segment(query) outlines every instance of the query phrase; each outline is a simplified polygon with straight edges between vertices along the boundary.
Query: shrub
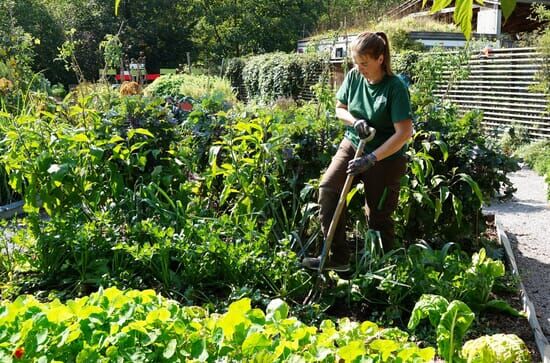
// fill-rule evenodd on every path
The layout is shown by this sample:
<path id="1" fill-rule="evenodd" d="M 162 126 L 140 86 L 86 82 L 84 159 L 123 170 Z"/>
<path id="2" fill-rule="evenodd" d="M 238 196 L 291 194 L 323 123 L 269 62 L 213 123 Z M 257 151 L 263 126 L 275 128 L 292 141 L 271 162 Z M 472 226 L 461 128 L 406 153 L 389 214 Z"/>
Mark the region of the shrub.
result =
<path id="1" fill-rule="evenodd" d="M 228 81 L 215 76 L 180 74 L 174 75 L 171 74 L 160 77 L 144 89 L 144 95 L 149 96 L 166 97 L 170 96 L 179 98 L 184 97 L 190 97 L 199 100 L 207 98 L 216 98 L 226 102 L 232 103 L 236 101 L 235 95 Z"/>
<path id="2" fill-rule="evenodd" d="M 302 91 L 306 90 L 307 86 L 315 84 L 319 81 L 324 62 L 321 56 L 313 54 L 305 55 L 301 54 L 270 53 L 256 56 L 244 60 L 244 65 L 236 60 L 231 62 L 235 65 L 227 69 L 226 74 L 231 81 L 234 88 L 239 88 L 241 79 L 246 88 L 248 98 L 254 98 L 265 102 L 269 102 L 275 100 L 280 97 L 291 97 L 298 100 Z M 242 74 L 237 74 L 242 68 Z"/>
<path id="3" fill-rule="evenodd" d="M 403 183 L 400 206 L 396 216 L 401 236 L 407 240 L 421 238 L 433 240 L 439 238 L 443 241 L 471 241 L 484 227 L 480 219 L 482 202 L 498 194 L 503 187 L 505 196 L 510 196 L 514 188 L 505 173 L 518 169 L 517 162 L 502 154 L 500 149 L 488 140 L 481 127 L 481 114 L 475 111 L 467 113 L 461 117 L 456 107 L 435 96 L 434 92 L 441 82 L 448 82 L 449 89 L 453 82 L 468 74 L 468 69 L 461 69 L 468 53 L 444 54 L 438 51 L 429 53 L 419 55 L 418 60 L 411 66 L 405 62 L 403 68 L 413 67 L 414 73 L 411 100 L 415 114 L 414 124 L 417 131 L 412 143 L 410 171 Z M 444 69 L 453 69 L 449 79 L 444 79 L 442 75 Z M 413 58 L 414 52 L 405 57 Z"/>

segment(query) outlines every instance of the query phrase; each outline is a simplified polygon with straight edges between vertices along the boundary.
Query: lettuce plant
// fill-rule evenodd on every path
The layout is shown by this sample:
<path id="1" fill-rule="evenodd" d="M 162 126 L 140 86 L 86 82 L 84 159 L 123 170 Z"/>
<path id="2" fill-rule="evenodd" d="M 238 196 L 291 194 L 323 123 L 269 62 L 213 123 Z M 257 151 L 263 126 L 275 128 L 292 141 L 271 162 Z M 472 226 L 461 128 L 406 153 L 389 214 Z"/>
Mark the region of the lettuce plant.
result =
<path id="1" fill-rule="evenodd" d="M 211 313 L 200 307 L 181 306 L 174 301 L 163 298 L 151 290 L 140 291 L 134 290 L 122 291 L 112 287 L 82 298 L 61 303 L 57 300 L 49 303 L 41 303 L 31 296 L 21 296 L 13 302 L 3 302 L 0 306 L 0 361 L 11 362 L 18 360 L 44 362 L 57 361 L 96 362 L 119 361 L 179 362 L 196 361 L 206 362 L 235 361 L 277 362 L 287 361 L 308 362 L 365 362 L 427 362 L 433 359 L 436 351 L 430 347 L 421 349 L 408 340 L 408 334 L 395 328 L 384 329 L 369 321 L 360 323 L 344 318 L 336 322 L 324 320 L 319 327 L 307 325 L 289 315 L 289 306 L 280 299 L 272 300 L 264 311 L 252 307 L 250 298 L 244 298 L 231 304 L 226 314 Z"/>

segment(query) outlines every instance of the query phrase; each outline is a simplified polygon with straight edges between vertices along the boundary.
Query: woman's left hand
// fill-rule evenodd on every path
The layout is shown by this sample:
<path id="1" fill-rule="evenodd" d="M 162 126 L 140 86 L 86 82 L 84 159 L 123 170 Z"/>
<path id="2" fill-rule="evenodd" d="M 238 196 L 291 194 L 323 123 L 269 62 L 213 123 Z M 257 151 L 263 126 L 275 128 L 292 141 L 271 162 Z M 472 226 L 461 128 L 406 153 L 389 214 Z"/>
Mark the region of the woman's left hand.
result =
<path id="1" fill-rule="evenodd" d="M 353 159 L 349 161 L 347 170 L 347 174 L 354 176 L 358 175 L 365 172 L 369 169 L 376 163 L 377 159 L 373 152 L 366 155 L 358 158 Z"/>

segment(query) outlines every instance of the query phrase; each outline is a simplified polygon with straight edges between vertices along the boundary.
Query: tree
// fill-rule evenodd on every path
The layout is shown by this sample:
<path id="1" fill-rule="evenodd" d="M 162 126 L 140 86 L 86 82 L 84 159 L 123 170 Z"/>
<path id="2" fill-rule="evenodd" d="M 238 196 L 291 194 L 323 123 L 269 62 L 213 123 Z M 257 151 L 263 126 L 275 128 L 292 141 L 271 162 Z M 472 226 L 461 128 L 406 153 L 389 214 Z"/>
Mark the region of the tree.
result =
<path id="1" fill-rule="evenodd" d="M 36 54 L 34 67 L 35 71 L 43 71 L 47 78 L 54 82 L 61 82 L 65 84 L 75 83 L 76 79 L 72 73 L 66 71 L 62 62 L 54 61 L 58 56 L 58 50 L 66 39 L 66 32 L 73 28 L 77 30 L 74 35 L 78 40 L 79 44 L 75 51 L 77 59 L 87 79 L 96 79 L 101 65 L 101 56 L 98 49 L 99 43 L 107 33 L 115 33 L 119 21 L 108 7 L 112 0 L 18 0 L 14 10 L 18 23 L 28 32 L 41 41 L 35 48 Z"/>
<path id="2" fill-rule="evenodd" d="M 148 69 L 152 71 L 157 71 L 162 67 L 175 67 L 186 59 L 186 52 L 194 53 L 195 49 L 191 40 L 193 28 L 198 21 L 199 15 L 197 9 L 191 1 L 157 0 L 134 0 L 124 2 L 119 9 L 119 17 L 124 20 L 125 24 L 121 37 L 122 42 L 126 47 L 126 51 L 129 57 L 137 58 L 141 51 L 146 56 Z"/>
<path id="3" fill-rule="evenodd" d="M 196 0 L 195 3 L 202 15 L 193 34 L 193 38 L 196 44 L 200 46 L 201 52 L 205 58 L 218 61 L 225 57 L 235 57 L 278 50 L 289 51 L 295 49 L 296 41 L 303 36 L 304 31 L 310 31 L 314 28 L 322 6 L 322 0 L 303 0 L 299 1 L 281 0 L 255 0 Z"/>

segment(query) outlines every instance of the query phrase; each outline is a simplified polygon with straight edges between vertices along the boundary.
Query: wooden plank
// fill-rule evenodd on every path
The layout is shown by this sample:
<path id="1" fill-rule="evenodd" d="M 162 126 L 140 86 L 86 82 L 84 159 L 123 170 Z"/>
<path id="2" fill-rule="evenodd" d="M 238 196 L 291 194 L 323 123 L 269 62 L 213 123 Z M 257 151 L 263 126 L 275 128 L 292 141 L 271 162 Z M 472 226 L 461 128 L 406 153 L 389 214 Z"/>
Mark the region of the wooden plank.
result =
<path id="1" fill-rule="evenodd" d="M 544 94 L 527 93 L 513 92 L 509 92 L 495 91 L 491 89 L 480 89 L 468 88 L 458 89 L 450 88 L 449 90 L 444 92 L 440 91 L 436 92 L 436 94 L 441 93 L 448 93 L 446 94 L 458 97 L 464 97 L 488 99 L 506 100 L 510 100 L 520 102 L 547 103 L 547 100 Z"/>
<path id="2" fill-rule="evenodd" d="M 543 117 L 544 113 L 542 113 L 538 115 L 533 115 L 522 113 L 512 114 L 514 113 L 500 112 L 493 112 L 490 110 L 483 110 L 484 114 L 484 116 L 496 116 L 523 119 L 530 119 L 534 120 L 529 122 L 545 124 L 550 124 L 550 117 Z M 541 120 L 540 122 L 536 120 Z"/>
<path id="3" fill-rule="evenodd" d="M 530 64 L 537 66 L 544 65 L 547 60 L 542 56 L 532 56 L 521 58 L 514 57 L 486 59 L 478 59 L 476 60 L 470 59 L 468 63 L 471 67 L 497 67 L 509 65 L 516 66 L 522 66 Z"/>
<path id="4" fill-rule="evenodd" d="M 506 80 L 507 81 L 501 80 L 487 80 L 482 83 L 478 80 L 465 79 L 467 80 L 460 80 L 454 84 L 462 85 L 475 84 L 482 87 L 489 87 L 493 86 L 499 88 L 516 89 L 520 89 L 524 90 L 529 88 L 527 87 L 533 84 L 533 83 L 529 81 L 525 81 L 519 80 L 514 82 L 512 87 L 510 81 Z M 438 84 L 447 86 L 447 81 L 438 81 Z M 522 84 L 526 86 L 518 86 Z M 502 85 L 504 86 L 497 86 Z"/>
<path id="5" fill-rule="evenodd" d="M 530 129 L 528 128 L 535 129 L 541 131 L 546 131 L 550 132 L 550 122 L 536 122 L 510 118 L 484 116 L 486 115 L 484 113 L 483 118 L 483 122 L 488 120 L 496 122 L 503 123 L 511 125 L 516 124 L 521 124 L 523 128 Z M 541 126 L 534 126 L 536 125 L 543 125 Z"/>
<path id="6" fill-rule="evenodd" d="M 488 62 L 483 64 L 469 64 L 470 69 L 492 69 L 496 68 L 499 69 L 516 68 L 520 69 L 525 68 L 539 68 L 544 65 L 544 62 L 541 60 L 540 64 L 535 62 L 531 59 L 525 59 L 525 62 L 518 63 L 517 61 L 504 60 L 501 62 L 497 62 L 496 60 L 492 62 Z"/>
<path id="7" fill-rule="evenodd" d="M 498 75 L 488 74 L 486 75 L 476 75 L 476 80 L 500 80 L 504 79 L 508 80 L 512 80 L 516 81 L 517 80 L 521 81 L 527 79 L 534 80 L 534 75 L 529 75 L 531 76 L 527 77 L 524 75 L 510 75 L 505 77 L 501 75 Z M 529 82 L 532 83 L 534 82 Z"/>
<path id="8" fill-rule="evenodd" d="M 462 103 L 479 102 L 489 103 L 491 101 L 497 101 L 501 104 L 505 103 L 517 105 L 521 107 L 532 108 L 539 108 L 543 110 L 547 108 L 547 99 L 539 99 L 535 98 L 529 99 L 518 97 L 519 98 L 508 97 L 486 96 L 482 94 L 475 94 L 471 95 L 465 94 L 458 94 L 451 91 L 447 94 L 435 92 L 435 95 L 449 99 L 458 101 Z"/>
<path id="9" fill-rule="evenodd" d="M 546 101 L 545 94 L 541 93 L 521 92 L 511 92 L 497 91 L 489 87 L 476 87 L 470 86 L 468 87 L 452 87 L 450 90 L 453 94 L 460 93 L 486 95 L 489 90 L 492 95 L 513 96 L 518 96 L 527 97 L 528 100 L 539 101 Z M 516 97 L 513 98 L 516 99 Z"/>
<path id="10" fill-rule="evenodd" d="M 502 51 L 503 48 L 499 49 L 493 49 L 488 57 L 484 55 L 474 55 L 469 59 L 479 59 L 481 56 L 484 59 L 490 59 L 506 57 L 512 57 L 514 58 L 535 56 L 539 56 L 542 54 L 538 51 L 522 51 L 527 48 L 521 48 L 521 51 L 511 52 Z"/>
<path id="11" fill-rule="evenodd" d="M 482 111 L 502 111 L 515 112 L 528 113 L 533 115 L 537 114 L 542 115 L 546 114 L 546 110 L 532 110 L 526 111 L 525 109 L 519 108 L 521 109 L 516 109 L 504 107 L 490 107 L 486 106 L 481 109 L 477 107 L 468 106 L 462 103 L 458 102 L 457 103 L 458 106 L 466 106 L 470 109 L 474 108 L 478 109 Z"/>
<path id="12" fill-rule="evenodd" d="M 506 69 L 502 68 L 504 69 L 478 70 L 476 69 L 470 70 L 470 75 L 489 74 L 487 75 L 498 74 L 502 74 L 506 76 L 509 74 L 532 74 L 537 72 L 539 70 L 535 69 L 526 69 L 522 70 L 510 69 Z M 444 75 L 447 72 L 443 72 Z M 503 78 L 507 78 L 508 77 L 501 77 Z"/>
<path id="13" fill-rule="evenodd" d="M 515 125 L 513 123 L 511 124 L 507 122 L 500 122 L 482 121 L 482 124 L 500 127 L 511 127 Z M 523 126 L 523 129 L 529 132 L 529 133 L 534 132 L 541 132 L 545 134 L 546 135 L 550 136 L 550 129 L 542 129 L 535 127 Z"/>
<path id="14" fill-rule="evenodd" d="M 462 104 L 474 105 L 482 105 L 497 106 L 497 109 L 502 106 L 507 106 L 525 108 L 529 109 L 533 108 L 540 109 L 542 113 L 547 107 L 546 105 L 530 104 L 525 104 L 509 102 L 495 102 L 480 100 L 475 100 L 465 99 L 462 97 L 444 97 L 447 99 L 456 101 Z M 437 93 L 435 94 L 440 96 Z"/>

